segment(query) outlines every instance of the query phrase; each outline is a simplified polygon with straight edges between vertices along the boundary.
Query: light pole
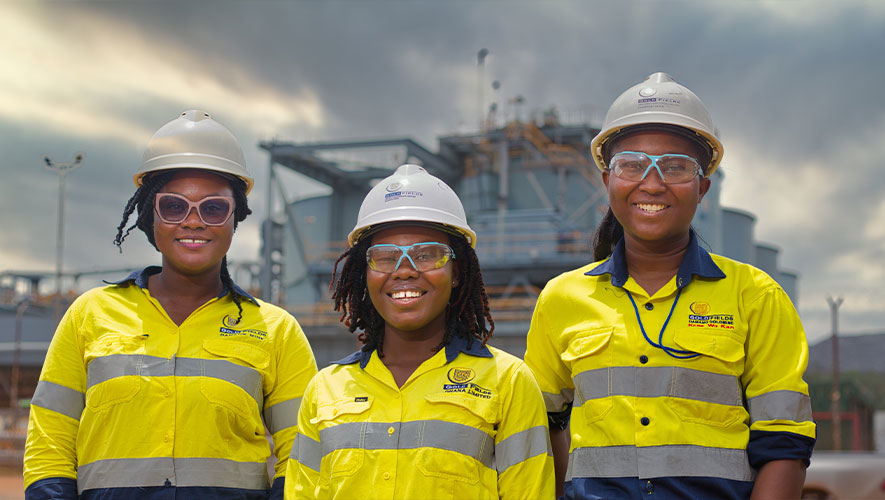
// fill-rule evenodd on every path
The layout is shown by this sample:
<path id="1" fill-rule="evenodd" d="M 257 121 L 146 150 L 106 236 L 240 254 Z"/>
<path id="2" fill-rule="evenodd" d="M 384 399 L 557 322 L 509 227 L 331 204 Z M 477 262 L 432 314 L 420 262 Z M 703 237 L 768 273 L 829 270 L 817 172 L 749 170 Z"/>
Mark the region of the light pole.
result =
<path id="1" fill-rule="evenodd" d="M 830 307 L 831 313 L 832 337 L 832 355 L 833 381 L 831 397 L 832 431 L 833 449 L 839 452 L 842 448 L 841 431 L 841 407 L 840 402 L 841 396 L 840 389 L 839 370 L 838 329 L 838 310 L 843 301 L 843 297 L 832 297 L 828 296 L 827 301 Z"/>
<path id="2" fill-rule="evenodd" d="M 85 153 L 76 153 L 71 162 L 63 163 L 56 163 L 48 156 L 44 156 L 43 159 L 45 168 L 59 172 L 58 207 L 57 240 L 56 251 L 56 298 L 54 308 L 54 319 L 57 324 L 60 318 L 62 286 L 61 282 L 62 278 L 62 271 L 64 212 L 65 198 L 65 179 L 68 172 L 74 170 L 82 165 L 85 158 Z"/>

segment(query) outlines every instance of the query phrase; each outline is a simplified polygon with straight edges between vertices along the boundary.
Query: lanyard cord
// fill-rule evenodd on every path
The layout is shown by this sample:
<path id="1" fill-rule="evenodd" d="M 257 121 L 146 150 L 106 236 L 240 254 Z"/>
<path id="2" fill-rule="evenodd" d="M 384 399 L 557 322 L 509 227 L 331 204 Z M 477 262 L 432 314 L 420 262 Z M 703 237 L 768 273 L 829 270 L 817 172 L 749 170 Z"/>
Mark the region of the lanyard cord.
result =
<path id="1" fill-rule="evenodd" d="M 689 359 L 700 356 L 700 354 L 690 351 L 676 349 L 663 345 L 662 341 L 664 332 L 672 315 L 681 293 L 681 288 L 679 288 L 670 311 L 661 329 L 659 336 L 658 343 L 653 342 L 647 335 L 640 317 L 637 305 L 630 292 L 625 289 L 632 304 L 642 333 L 646 341 L 653 346 L 662 350 L 672 357 L 679 359 Z"/>

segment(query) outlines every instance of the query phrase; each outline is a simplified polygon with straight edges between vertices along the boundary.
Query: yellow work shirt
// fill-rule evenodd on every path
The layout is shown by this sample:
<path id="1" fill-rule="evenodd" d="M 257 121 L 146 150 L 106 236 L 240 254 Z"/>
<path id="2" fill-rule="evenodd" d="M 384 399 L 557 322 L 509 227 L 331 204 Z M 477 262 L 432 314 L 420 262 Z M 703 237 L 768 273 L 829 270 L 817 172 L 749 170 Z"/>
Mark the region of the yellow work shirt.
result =
<path id="1" fill-rule="evenodd" d="M 241 489 L 238 498 L 265 498 L 269 485 L 266 462 L 271 451 L 265 432 L 265 423 L 272 434 L 277 461 L 275 477 L 282 479 L 296 429 L 297 413 L 305 386 L 317 369 L 309 344 L 295 319 L 280 307 L 257 300 L 238 287 L 200 306 L 179 326 L 173 322 L 147 288 L 147 277 L 160 269 L 153 267 L 135 273 L 120 283 L 88 291 L 75 300 L 63 318 L 51 342 L 32 402 L 24 462 L 25 487 L 58 482 L 58 478 L 76 479 L 77 494 L 89 490 L 132 490 L 131 498 L 151 498 L 151 488 L 188 488 L 189 492 L 220 498 L 211 488 Z M 235 292 L 242 298 L 243 318 L 237 323 L 238 310 L 230 295 Z M 115 498 L 126 498 L 127 491 L 114 491 Z"/>
<path id="2" fill-rule="evenodd" d="M 757 469 L 769 460 L 810 458 L 816 434 L 806 384 L 802 378 L 807 362 L 807 343 L 799 317 L 786 294 L 774 280 L 757 268 L 703 251 L 692 232 L 690 245 L 677 275 L 650 297 L 628 274 L 622 239 L 611 258 L 560 275 L 549 282 L 539 297 L 527 340 L 526 363 L 534 373 L 553 418 L 571 409 L 570 427 L 571 439 L 566 491 L 600 492 L 618 482 L 623 491 L 635 489 L 637 497 L 656 491 L 655 478 L 675 496 L 710 495 L 721 498 L 749 497 Z"/>
<path id="3" fill-rule="evenodd" d="M 288 465 L 285 499 L 541 499 L 554 497 L 553 467 L 543 400 L 537 385 L 524 363 L 514 356 L 474 341 L 470 348 L 460 336 L 418 367 L 400 388 L 376 352 L 358 352 L 321 371 L 307 387 L 298 420 L 298 433 Z"/>

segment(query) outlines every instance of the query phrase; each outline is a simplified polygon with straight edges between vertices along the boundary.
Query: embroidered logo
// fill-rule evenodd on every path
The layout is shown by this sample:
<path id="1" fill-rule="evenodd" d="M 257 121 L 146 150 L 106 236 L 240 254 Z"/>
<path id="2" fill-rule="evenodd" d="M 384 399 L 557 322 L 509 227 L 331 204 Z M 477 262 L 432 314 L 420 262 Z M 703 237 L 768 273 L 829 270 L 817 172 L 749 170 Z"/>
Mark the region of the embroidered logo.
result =
<path id="1" fill-rule="evenodd" d="M 448 371 L 447 376 L 450 381 L 455 384 L 461 384 L 469 382 L 475 378 L 475 373 L 473 369 L 467 368 L 453 368 Z"/>
<path id="2" fill-rule="evenodd" d="M 734 329 L 734 318 L 732 314 L 710 314 L 712 310 L 712 306 L 708 303 L 699 301 L 692 303 L 689 307 L 691 313 L 688 317 L 688 327 L 718 328 L 732 330 Z"/>
<path id="3" fill-rule="evenodd" d="M 218 329 L 222 337 L 241 336 L 248 336 L 248 337 L 260 340 L 265 340 L 267 336 L 267 332 L 262 330 L 252 329 L 246 329 L 238 330 L 234 328 L 241 322 L 235 317 L 231 317 L 230 315 L 226 315 L 222 320 L 222 326 Z"/>
<path id="4" fill-rule="evenodd" d="M 366 402 L 368 401 L 368 397 L 366 396 L 359 396 L 361 397 L 356 397 L 354 398 L 354 402 Z"/>

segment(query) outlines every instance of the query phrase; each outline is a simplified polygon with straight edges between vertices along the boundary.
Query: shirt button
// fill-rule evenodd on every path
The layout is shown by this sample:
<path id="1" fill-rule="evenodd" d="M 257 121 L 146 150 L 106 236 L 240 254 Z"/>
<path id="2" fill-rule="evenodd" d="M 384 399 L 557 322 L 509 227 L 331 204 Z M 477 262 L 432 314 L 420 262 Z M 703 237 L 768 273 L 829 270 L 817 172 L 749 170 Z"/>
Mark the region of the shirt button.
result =
<path id="1" fill-rule="evenodd" d="M 648 357 L 645 355 L 641 355 L 639 358 L 640 363 L 645 364 L 648 362 Z"/>
<path id="2" fill-rule="evenodd" d="M 395 428 L 392 426 L 391 425 L 388 429 L 388 433 L 389 435 L 393 435 L 395 432 Z"/>
<path id="3" fill-rule="evenodd" d="M 389 480 L 390 478 L 390 474 L 389 472 L 385 472 L 383 475 L 383 477 L 385 480 Z"/>
<path id="4" fill-rule="evenodd" d="M 643 426 L 648 426 L 650 422 L 650 419 L 646 417 L 642 417 L 640 421 Z"/>
<path id="5" fill-rule="evenodd" d="M 165 392 L 165 397 L 170 397 L 170 392 L 171 391 L 167 390 Z"/>
<path id="6" fill-rule="evenodd" d="M 169 440 L 169 436 L 167 435 L 163 437 L 164 441 L 164 442 L 168 442 Z"/>
<path id="7" fill-rule="evenodd" d="M 334 409 L 332 413 L 333 416 L 337 416 L 339 412 L 338 409 Z"/>
<path id="8" fill-rule="evenodd" d="M 645 309 L 650 311 L 654 309 L 654 305 L 651 303 L 647 303 L 644 305 Z"/>
<path id="9" fill-rule="evenodd" d="M 652 481 L 647 481 L 647 482 L 645 486 L 646 491 L 650 494 L 654 491 L 654 485 L 650 482 Z"/>

